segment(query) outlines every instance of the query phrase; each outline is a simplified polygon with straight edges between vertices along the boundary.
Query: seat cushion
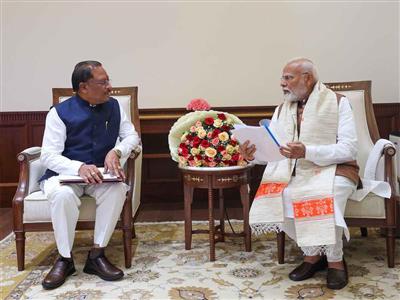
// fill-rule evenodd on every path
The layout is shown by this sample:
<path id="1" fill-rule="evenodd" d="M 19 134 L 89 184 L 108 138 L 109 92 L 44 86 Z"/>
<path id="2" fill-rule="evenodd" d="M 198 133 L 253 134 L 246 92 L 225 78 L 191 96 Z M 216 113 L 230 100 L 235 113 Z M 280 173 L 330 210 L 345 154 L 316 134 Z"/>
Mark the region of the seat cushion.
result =
<path id="1" fill-rule="evenodd" d="M 27 196 L 24 201 L 24 208 L 23 223 L 30 223 L 51 222 L 50 207 L 47 199 L 42 191 L 37 191 Z M 79 221 L 91 221 L 95 220 L 96 204 L 94 198 L 85 195 L 82 197 L 80 197 L 81 203 L 79 218 Z"/>
<path id="2" fill-rule="evenodd" d="M 374 194 L 370 193 L 361 201 L 348 200 L 346 205 L 345 214 L 345 218 L 368 218 L 385 219 L 385 199 Z"/>

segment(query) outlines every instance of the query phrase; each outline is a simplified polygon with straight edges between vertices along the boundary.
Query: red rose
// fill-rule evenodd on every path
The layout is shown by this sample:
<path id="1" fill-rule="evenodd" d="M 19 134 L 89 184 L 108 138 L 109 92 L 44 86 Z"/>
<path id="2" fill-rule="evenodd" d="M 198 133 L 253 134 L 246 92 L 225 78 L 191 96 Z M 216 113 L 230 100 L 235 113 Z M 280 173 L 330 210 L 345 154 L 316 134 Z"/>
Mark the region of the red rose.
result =
<path id="1" fill-rule="evenodd" d="M 190 141 L 193 140 L 193 136 L 191 134 L 187 134 L 186 139 Z"/>
<path id="2" fill-rule="evenodd" d="M 217 129 L 215 129 L 212 133 L 212 138 L 213 138 L 217 137 L 220 132 L 221 134 L 221 130 Z"/>
<path id="3" fill-rule="evenodd" d="M 233 140 L 231 140 L 230 143 L 232 146 L 236 146 L 237 145 L 237 141 Z"/>
<path id="4" fill-rule="evenodd" d="M 199 160 L 203 159 L 202 158 L 202 156 L 200 155 L 196 155 L 196 158 Z"/>
<path id="5" fill-rule="evenodd" d="M 233 155 L 232 156 L 232 160 L 234 161 L 238 161 L 240 159 L 240 155 L 241 154 L 237 153 Z"/>
<path id="6" fill-rule="evenodd" d="M 222 131 L 224 131 L 228 132 L 230 129 L 230 127 L 226 125 L 224 125 L 221 127 Z"/>
<path id="7" fill-rule="evenodd" d="M 221 145 L 217 147 L 217 151 L 220 152 L 224 151 L 225 149 L 225 147 Z"/>
<path id="8" fill-rule="evenodd" d="M 225 114 L 221 113 L 223 114 L 217 114 L 218 118 L 221 120 L 226 120 L 226 118 Z"/>
<path id="9" fill-rule="evenodd" d="M 193 140 L 193 147 L 196 147 L 197 148 L 201 142 L 201 139 L 197 136 L 195 136 Z"/>
<path id="10" fill-rule="evenodd" d="M 181 151 L 182 156 L 186 157 L 189 153 L 189 150 L 186 148 L 180 148 L 180 153 Z"/>
<path id="11" fill-rule="evenodd" d="M 209 147 L 210 145 L 210 144 L 207 140 L 203 140 L 201 143 L 201 146 L 205 148 Z"/>
<path id="12" fill-rule="evenodd" d="M 194 160 L 194 156 L 190 155 L 188 158 L 189 161 Z"/>
<path id="13" fill-rule="evenodd" d="M 214 121 L 214 119 L 210 117 L 206 118 L 205 117 L 204 123 L 207 125 L 213 125 Z"/>

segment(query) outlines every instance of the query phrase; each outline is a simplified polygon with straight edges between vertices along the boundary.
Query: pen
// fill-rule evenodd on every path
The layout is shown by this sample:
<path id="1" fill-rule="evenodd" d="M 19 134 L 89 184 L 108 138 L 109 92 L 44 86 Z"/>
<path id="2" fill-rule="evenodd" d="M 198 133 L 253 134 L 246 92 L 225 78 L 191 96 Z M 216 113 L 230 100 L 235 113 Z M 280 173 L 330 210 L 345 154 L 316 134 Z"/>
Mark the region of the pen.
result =
<path id="1" fill-rule="evenodd" d="M 272 133 L 269 129 L 267 125 L 264 125 L 264 126 L 272 138 L 275 143 L 276 143 L 279 148 L 280 146 L 280 145 Z"/>
<path id="2" fill-rule="evenodd" d="M 105 125 L 106 131 L 108 128 L 108 120 L 107 122 L 106 120 Z"/>

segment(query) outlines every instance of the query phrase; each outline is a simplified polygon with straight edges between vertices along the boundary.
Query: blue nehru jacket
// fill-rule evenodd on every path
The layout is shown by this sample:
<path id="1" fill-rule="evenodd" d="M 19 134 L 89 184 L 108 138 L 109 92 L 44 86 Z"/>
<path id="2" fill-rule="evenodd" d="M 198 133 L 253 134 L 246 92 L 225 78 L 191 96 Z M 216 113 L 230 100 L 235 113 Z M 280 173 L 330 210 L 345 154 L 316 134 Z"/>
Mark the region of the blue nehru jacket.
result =
<path id="1" fill-rule="evenodd" d="M 105 158 L 108 152 L 115 146 L 119 133 L 121 117 L 120 116 L 120 109 L 117 99 L 111 98 L 107 102 L 93 106 L 81 98 L 77 95 L 66 100 L 55 106 L 58 115 L 66 127 L 66 138 L 64 150 L 62 155 L 72 160 L 80 161 L 86 164 L 93 164 L 99 167 L 103 167 Z M 59 174 L 48 169 L 39 181 L 46 179 Z"/>

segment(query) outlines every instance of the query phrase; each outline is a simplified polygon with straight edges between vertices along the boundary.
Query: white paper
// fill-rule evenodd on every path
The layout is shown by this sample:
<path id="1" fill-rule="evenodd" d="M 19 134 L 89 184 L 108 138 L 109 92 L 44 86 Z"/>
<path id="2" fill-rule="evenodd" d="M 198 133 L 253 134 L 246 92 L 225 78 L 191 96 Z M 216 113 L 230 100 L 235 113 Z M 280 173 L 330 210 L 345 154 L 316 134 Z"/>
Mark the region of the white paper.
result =
<path id="1" fill-rule="evenodd" d="M 256 160 L 262 162 L 267 162 L 280 161 L 286 158 L 280 154 L 279 149 L 279 145 L 281 145 L 280 137 L 276 136 L 274 132 L 269 132 L 265 127 L 257 126 L 238 125 L 234 125 L 234 129 L 231 131 L 234 137 L 242 144 L 249 139 L 250 144 L 254 144 L 256 148 L 255 157 Z M 270 130 L 273 128 L 269 128 Z"/>

